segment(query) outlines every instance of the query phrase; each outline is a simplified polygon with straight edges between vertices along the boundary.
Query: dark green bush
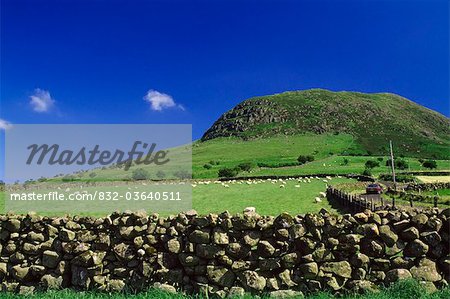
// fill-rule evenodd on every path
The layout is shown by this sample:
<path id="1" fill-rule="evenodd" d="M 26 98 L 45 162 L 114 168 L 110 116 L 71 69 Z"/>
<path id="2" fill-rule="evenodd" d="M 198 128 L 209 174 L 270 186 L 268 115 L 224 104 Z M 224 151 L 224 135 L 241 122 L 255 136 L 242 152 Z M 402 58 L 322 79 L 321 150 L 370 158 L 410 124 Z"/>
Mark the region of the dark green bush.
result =
<path id="1" fill-rule="evenodd" d="M 370 160 L 369 160 L 365 162 L 365 168 L 367 169 L 371 169 L 377 167 L 381 166 L 380 165 L 378 161 Z"/>
<path id="2" fill-rule="evenodd" d="M 254 169 L 254 164 L 251 162 L 244 162 L 242 163 L 241 163 L 237 166 L 240 170 L 249 172 L 253 167 Z"/>
<path id="3" fill-rule="evenodd" d="M 368 176 L 372 176 L 371 170 L 367 168 L 362 172 L 362 175 Z"/>
<path id="4" fill-rule="evenodd" d="M 220 177 L 227 177 L 225 178 L 235 177 L 238 173 L 238 168 L 221 168 L 220 170 L 219 168 L 218 175 Z"/>
<path id="5" fill-rule="evenodd" d="M 65 175 L 61 180 L 64 182 L 70 182 L 75 180 L 75 177 L 72 175 Z"/>
<path id="6" fill-rule="evenodd" d="M 401 159 L 394 159 L 394 165 L 396 169 L 402 170 L 407 169 L 409 165 L 408 164 L 405 160 Z M 391 159 L 388 159 L 386 162 L 386 166 L 392 167 L 391 166 L 392 164 Z"/>
<path id="7" fill-rule="evenodd" d="M 149 178 L 149 174 L 148 171 L 142 168 L 138 168 L 134 170 L 133 170 L 131 178 L 134 180 L 145 180 Z"/>
<path id="8" fill-rule="evenodd" d="M 157 178 L 162 179 L 166 176 L 165 172 L 161 170 L 159 170 L 156 174 Z"/>
<path id="9" fill-rule="evenodd" d="M 191 172 L 190 174 L 189 172 L 185 170 L 182 170 L 174 172 L 174 176 L 180 179 L 188 179 L 192 178 Z"/>
<path id="10" fill-rule="evenodd" d="M 297 160 L 300 164 L 305 164 L 305 163 L 314 161 L 314 156 L 310 155 L 300 155 Z"/>
<path id="11" fill-rule="evenodd" d="M 211 169 L 213 167 L 212 164 L 208 163 L 206 163 L 206 164 L 202 166 L 206 169 Z"/>
<path id="12" fill-rule="evenodd" d="M 257 165 L 259 167 L 275 168 L 284 167 L 297 166 L 301 163 L 294 161 L 296 162 L 284 162 L 274 163 L 258 162 Z"/>
<path id="13" fill-rule="evenodd" d="M 427 160 L 422 163 L 422 166 L 429 169 L 436 169 L 437 167 L 437 162 L 434 160 Z"/>

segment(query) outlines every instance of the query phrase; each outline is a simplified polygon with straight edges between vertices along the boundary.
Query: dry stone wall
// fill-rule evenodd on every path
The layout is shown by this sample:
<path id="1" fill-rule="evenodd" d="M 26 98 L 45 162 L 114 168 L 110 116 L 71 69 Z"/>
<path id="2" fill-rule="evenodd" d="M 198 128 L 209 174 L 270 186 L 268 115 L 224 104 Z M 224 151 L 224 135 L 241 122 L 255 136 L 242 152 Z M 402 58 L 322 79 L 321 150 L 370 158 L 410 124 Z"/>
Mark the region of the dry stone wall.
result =
<path id="1" fill-rule="evenodd" d="M 36 215 L 0 215 L 0 281 L 3 292 L 28 293 L 37 290 L 68 288 L 108 291 L 137 290 L 155 287 L 170 291 L 205 292 L 221 296 L 238 295 L 245 293 L 269 293 L 274 296 L 291 295 L 326 290 L 338 293 L 347 291 L 358 292 L 374 290 L 381 285 L 412 277 L 422 281 L 430 289 L 446 286 L 450 278 L 449 234 L 450 228 L 450 209 L 442 211 L 434 210 L 415 212 L 389 211 L 365 212 L 352 215 L 332 215 L 326 212 L 294 216 L 282 214 L 277 217 L 259 215 L 253 212 L 233 216 L 228 213 L 199 216 L 193 211 L 165 218 L 143 213 L 113 214 L 105 218 L 75 217 L 48 218 Z"/>

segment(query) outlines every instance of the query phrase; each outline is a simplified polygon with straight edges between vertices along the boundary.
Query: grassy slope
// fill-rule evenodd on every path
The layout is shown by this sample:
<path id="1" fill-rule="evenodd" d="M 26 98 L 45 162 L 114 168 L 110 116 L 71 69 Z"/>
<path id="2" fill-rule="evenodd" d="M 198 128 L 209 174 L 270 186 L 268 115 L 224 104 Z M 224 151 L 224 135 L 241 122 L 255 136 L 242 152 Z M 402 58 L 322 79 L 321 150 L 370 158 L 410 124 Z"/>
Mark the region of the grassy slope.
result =
<path id="1" fill-rule="evenodd" d="M 282 212 L 288 212 L 292 214 L 300 214 L 311 212 L 319 212 L 322 207 L 332 212 L 333 210 L 327 200 L 323 199 L 321 203 L 314 203 L 314 198 L 320 196 L 319 192 L 324 192 L 327 184 L 320 179 L 313 179 L 310 183 L 294 181 L 287 181 L 285 188 L 280 188 L 281 182 L 273 183 L 265 180 L 259 184 L 233 183 L 228 183 L 229 187 L 226 188 L 220 184 L 215 184 L 203 185 L 197 184 L 196 187 L 192 188 L 193 208 L 202 214 L 215 213 L 220 213 L 226 210 L 232 213 L 242 212 L 247 207 L 251 206 L 256 207 L 258 214 L 277 215 Z M 343 178 L 334 178 L 328 183 L 335 184 L 352 182 L 356 181 L 354 180 Z M 0 192 L 0 213 L 5 212 L 4 207 L 3 193 Z M 77 213 L 81 215 L 103 216 L 104 213 L 94 212 L 93 208 L 93 212 L 85 213 Z M 102 190 L 102 187 L 88 187 L 83 189 L 92 193 L 96 190 Z M 113 192 L 120 188 L 109 187 Z M 39 213 L 46 215 L 55 215 L 55 213 Z M 132 206 L 128 206 L 123 209 L 130 209 Z M 294 185 L 300 185 L 299 189 Z M 124 193 L 128 187 L 124 187 Z M 74 202 L 74 206 L 80 202 Z M 161 213 L 164 215 L 173 213 Z M 100 202 L 97 204 L 104 204 L 104 202 Z M 91 206 L 96 203 L 89 203 Z"/>
<path id="2" fill-rule="evenodd" d="M 416 281 L 400 281 L 386 289 L 382 289 L 379 293 L 366 294 L 362 295 L 345 295 L 338 297 L 333 296 L 328 293 L 323 292 L 300 298 L 313 299 L 329 299 L 333 298 L 350 299 L 408 299 L 412 298 L 417 299 L 442 299 L 450 297 L 450 287 L 431 294 L 427 293 Z M 59 298 L 76 299 L 101 299 L 105 298 L 120 299 L 147 299 L 151 298 L 156 299 L 204 299 L 209 297 L 202 295 L 198 295 L 192 296 L 180 294 L 171 294 L 156 290 L 150 290 L 136 294 L 118 293 L 110 294 L 106 293 L 82 292 L 71 290 L 62 290 L 60 291 L 51 291 L 26 296 L 26 298 L 35 299 L 55 299 Z M 21 296 L 9 293 L 0 293 L 0 298 L 5 299 L 25 298 L 25 296 Z M 235 297 L 233 298 L 251 299 L 259 297 L 247 295 L 243 297 Z"/>
<path id="3" fill-rule="evenodd" d="M 250 173 L 240 172 L 239 176 L 295 175 L 330 174 L 337 174 L 362 173 L 365 168 L 364 164 L 368 160 L 375 160 L 381 157 L 380 167 L 376 167 L 371 171 L 375 175 L 391 172 L 385 165 L 388 156 L 342 156 L 337 154 L 344 151 L 360 149 L 352 136 L 347 134 L 336 135 L 332 134 L 301 134 L 303 135 L 284 136 L 256 139 L 245 141 L 234 137 L 213 139 L 205 142 L 195 142 L 192 146 L 192 173 L 194 179 L 211 178 L 216 178 L 219 169 L 226 167 L 235 167 L 242 162 L 251 162 L 255 164 L 259 162 L 274 164 L 282 162 L 295 162 L 299 155 L 314 155 L 315 161 L 299 166 L 272 168 L 255 168 Z M 126 172 L 121 169 L 113 168 L 93 170 L 97 175 L 93 180 L 110 179 L 116 180 L 130 177 L 131 171 Z M 419 164 L 418 158 L 404 158 L 410 166 L 406 171 L 428 171 Z M 437 160 L 438 166 L 437 171 L 450 171 L 450 160 Z M 177 165 L 171 165 L 166 173 L 170 174 L 177 170 Z M 138 166 L 145 169 L 151 173 L 155 168 L 151 165 Z M 209 170 L 203 166 L 212 161 L 218 162 L 218 165 L 213 165 Z M 79 178 L 90 180 L 89 176 L 90 172 L 79 174 Z M 344 159 L 349 160 L 348 164 L 344 165 Z"/>
<path id="4" fill-rule="evenodd" d="M 338 153 L 349 148 L 354 148 L 356 147 L 353 137 L 347 134 L 334 135 L 330 134 L 317 135 L 311 134 L 302 134 L 304 135 L 284 136 L 278 136 L 265 139 L 258 139 L 246 141 L 236 138 L 220 138 L 204 142 L 198 142 L 193 144 L 193 170 L 194 178 L 201 178 L 216 177 L 218 170 L 223 167 L 233 167 L 237 165 L 241 162 L 263 162 L 268 163 L 291 162 L 295 162 L 299 155 L 314 155 L 316 159 L 322 159 L 328 157 L 330 153 Z M 211 169 L 206 169 L 202 166 L 211 161 L 219 161 L 220 165 L 216 165 Z"/>

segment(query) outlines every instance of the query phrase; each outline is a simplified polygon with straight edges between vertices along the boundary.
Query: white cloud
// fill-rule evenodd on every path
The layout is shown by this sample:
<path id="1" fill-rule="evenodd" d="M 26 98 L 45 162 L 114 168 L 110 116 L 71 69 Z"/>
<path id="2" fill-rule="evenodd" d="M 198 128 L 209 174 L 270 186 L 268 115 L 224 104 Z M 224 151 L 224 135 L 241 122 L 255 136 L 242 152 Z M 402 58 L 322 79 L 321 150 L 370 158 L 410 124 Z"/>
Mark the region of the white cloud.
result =
<path id="1" fill-rule="evenodd" d="M 181 105 L 177 104 L 174 100 L 170 95 L 159 92 L 155 90 L 149 90 L 145 96 L 144 95 L 144 100 L 150 103 L 151 107 L 152 110 L 157 111 L 162 111 L 163 109 L 170 108 L 175 108 L 173 107 L 180 109 L 184 111 L 186 109 Z"/>
<path id="2" fill-rule="evenodd" d="M 5 120 L 1 119 L 0 120 L 0 130 L 7 130 L 11 128 L 12 128 L 12 124 L 9 122 Z"/>
<path id="3" fill-rule="evenodd" d="M 50 91 L 42 90 L 38 88 L 34 90 L 34 94 L 30 96 L 30 104 L 35 112 L 41 113 L 43 112 L 47 112 L 54 106 L 55 102 L 55 101 L 51 96 L 49 92 Z"/>

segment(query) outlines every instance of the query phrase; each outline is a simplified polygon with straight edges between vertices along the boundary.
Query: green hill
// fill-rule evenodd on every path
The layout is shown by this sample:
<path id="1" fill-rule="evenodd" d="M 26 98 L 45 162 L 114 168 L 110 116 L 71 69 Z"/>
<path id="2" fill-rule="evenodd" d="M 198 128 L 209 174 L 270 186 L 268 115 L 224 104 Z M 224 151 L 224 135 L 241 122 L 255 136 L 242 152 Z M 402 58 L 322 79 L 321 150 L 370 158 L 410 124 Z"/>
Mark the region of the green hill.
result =
<path id="1" fill-rule="evenodd" d="M 437 113 L 396 95 L 390 94 L 367 94 L 352 92 L 332 92 L 324 90 L 307 90 L 254 98 L 244 101 L 220 117 L 201 139 L 192 143 L 192 178 L 217 178 L 219 170 L 223 168 L 235 168 L 242 163 L 253 163 L 251 171 L 240 171 L 238 176 L 303 175 L 363 173 L 367 160 L 376 160 L 380 165 L 371 170 L 373 175 L 391 172 L 386 163 L 389 153 L 388 147 L 389 139 L 393 141 L 396 158 L 403 155 L 408 167 L 400 171 L 428 171 L 419 163 L 419 158 L 433 158 L 437 163 L 436 171 L 450 171 L 449 144 L 449 119 Z M 130 178 L 132 172 L 116 167 L 106 167 L 76 174 L 76 178 L 92 180 L 118 180 Z M 297 161 L 298 155 L 313 156 L 314 161 L 300 165 Z M 173 162 L 170 169 L 165 170 L 166 178 L 174 175 L 180 166 Z M 153 178 L 157 170 L 152 165 L 142 166 Z M 91 177 L 93 171 L 96 175 Z"/>
<path id="2" fill-rule="evenodd" d="M 237 137 L 243 140 L 249 140 L 265 138 L 282 135 L 287 136 L 293 136 L 305 134 L 322 135 L 337 135 L 342 134 L 351 135 L 355 141 L 354 146 L 343 149 L 339 154 L 348 155 L 359 154 L 384 155 L 388 152 L 388 141 L 393 140 L 396 153 L 404 156 L 443 159 L 449 159 L 449 150 L 450 120 L 442 115 L 395 94 L 385 93 L 368 94 L 355 92 L 334 92 L 318 89 L 313 90 L 297 91 L 252 98 L 244 101 L 229 111 L 225 113 L 206 131 L 201 140 L 204 142 L 221 137 Z"/>

